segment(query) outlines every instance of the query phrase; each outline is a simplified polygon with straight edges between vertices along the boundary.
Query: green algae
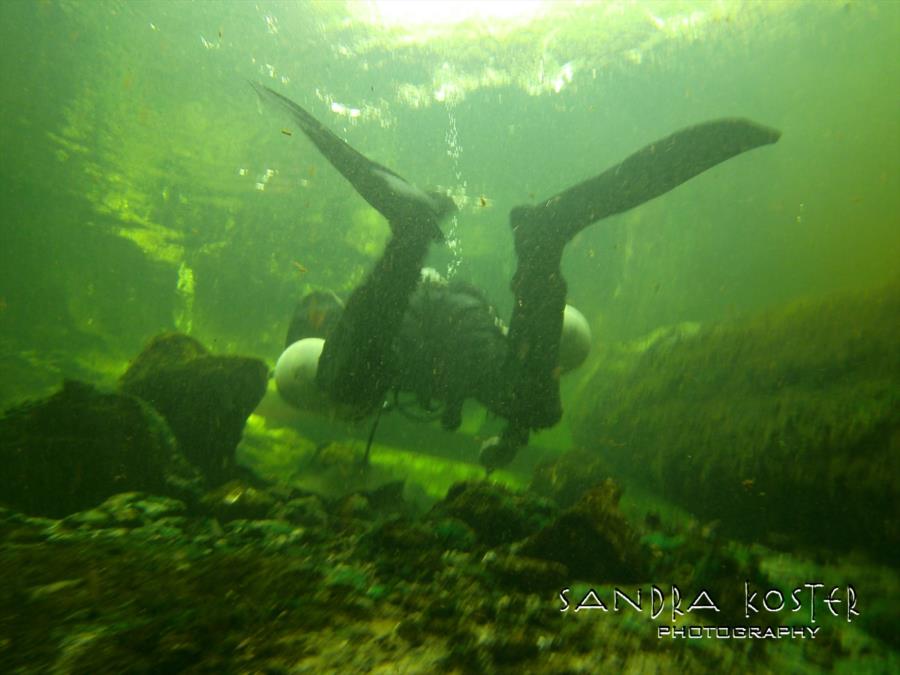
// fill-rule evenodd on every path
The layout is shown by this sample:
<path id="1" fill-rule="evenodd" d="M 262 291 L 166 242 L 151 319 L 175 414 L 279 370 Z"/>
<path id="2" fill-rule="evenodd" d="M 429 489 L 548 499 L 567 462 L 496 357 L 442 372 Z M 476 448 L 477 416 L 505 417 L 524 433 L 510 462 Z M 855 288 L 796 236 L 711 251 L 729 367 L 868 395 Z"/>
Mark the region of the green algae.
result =
<path id="1" fill-rule="evenodd" d="M 573 415 L 573 427 L 580 446 L 595 449 L 617 474 L 634 478 L 704 518 L 719 519 L 732 532 L 751 539 L 780 534 L 839 547 L 863 546 L 877 555 L 896 556 L 900 519 L 897 478 L 900 473 L 897 430 L 900 426 L 900 354 L 895 347 L 900 341 L 900 286 L 895 284 L 876 290 L 796 303 L 741 321 L 709 325 L 693 335 L 673 334 L 597 369 L 585 385 Z"/>

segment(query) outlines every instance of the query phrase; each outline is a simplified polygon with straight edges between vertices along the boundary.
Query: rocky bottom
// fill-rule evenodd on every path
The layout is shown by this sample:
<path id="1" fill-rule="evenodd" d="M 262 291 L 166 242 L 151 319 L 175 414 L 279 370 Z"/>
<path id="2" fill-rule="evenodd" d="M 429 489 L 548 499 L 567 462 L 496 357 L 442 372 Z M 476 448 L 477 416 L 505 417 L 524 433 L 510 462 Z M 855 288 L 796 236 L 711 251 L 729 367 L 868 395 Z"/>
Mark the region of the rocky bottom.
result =
<path id="1" fill-rule="evenodd" d="M 835 669 L 847 672 L 897 672 L 896 633 L 896 574 L 861 561 L 826 565 L 819 554 L 792 555 L 717 539 L 714 528 L 665 526 L 654 517 L 633 527 L 617 512 L 618 489 L 608 480 L 566 509 L 529 491 L 515 492 L 489 482 L 460 482 L 426 515 L 410 514 L 393 487 L 331 501 L 285 488 L 258 488 L 234 482 L 210 494 L 192 510 L 176 499 L 133 493 L 117 494 L 95 508 L 55 520 L 0 509 L 0 673 L 166 673 L 170 672 L 325 673 L 376 673 L 815 672 Z M 807 577 L 857 579 L 860 615 L 852 623 L 831 617 L 820 605 L 816 638 L 744 639 L 676 639 L 656 637 L 658 626 L 723 625 L 800 626 L 810 624 L 805 612 L 743 618 L 742 595 L 746 578 L 757 588 L 785 587 Z M 598 579 L 610 575 L 628 580 L 617 585 L 633 598 L 638 587 L 646 593 L 642 612 L 623 605 L 614 612 L 612 584 L 588 586 L 567 578 L 591 560 Z M 685 609 L 705 580 L 722 613 L 692 611 L 671 622 L 671 583 L 681 583 Z M 647 601 L 653 583 L 666 594 L 666 610 L 653 620 Z"/>

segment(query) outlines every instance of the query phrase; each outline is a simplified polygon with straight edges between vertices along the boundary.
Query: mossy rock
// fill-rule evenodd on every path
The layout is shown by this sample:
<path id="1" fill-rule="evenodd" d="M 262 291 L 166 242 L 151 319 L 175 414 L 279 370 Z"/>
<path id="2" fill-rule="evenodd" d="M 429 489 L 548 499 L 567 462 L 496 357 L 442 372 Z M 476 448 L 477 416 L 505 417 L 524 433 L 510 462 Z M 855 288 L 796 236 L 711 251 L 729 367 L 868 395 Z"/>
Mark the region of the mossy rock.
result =
<path id="1" fill-rule="evenodd" d="M 526 541 L 519 550 L 523 556 L 561 563 L 575 579 L 628 583 L 642 580 L 644 572 L 644 554 L 638 535 L 619 512 L 620 491 L 613 481 L 607 480 L 602 484 L 585 492 L 578 502 Z"/>
<path id="2" fill-rule="evenodd" d="M 572 581 L 568 569 L 564 564 L 555 561 L 533 558 L 521 555 L 504 553 L 495 554 L 491 552 L 483 558 L 485 567 L 492 577 L 505 587 L 524 592 L 533 592 L 537 590 L 558 591 Z"/>
<path id="3" fill-rule="evenodd" d="M 600 366 L 585 386 L 570 419 L 577 444 L 598 451 L 618 475 L 641 482 L 707 520 L 721 519 L 725 532 L 755 541 L 779 533 L 783 541 L 865 548 L 876 555 L 896 560 L 900 549 L 900 354 L 900 283 L 883 289 L 797 303 L 740 321 L 711 325 L 692 335 L 663 340 Z"/>
<path id="4" fill-rule="evenodd" d="M 252 520 L 265 519 L 269 513 L 276 505 L 276 500 L 268 493 L 244 482 L 239 480 L 234 480 L 221 485 L 204 495 L 200 502 L 204 510 L 223 523 L 235 520 Z"/>
<path id="5" fill-rule="evenodd" d="M 178 441 L 180 451 L 215 484 L 233 477 L 235 462 L 234 455 L 247 418 L 265 394 L 268 370 L 264 362 L 255 358 L 211 355 L 199 342 L 188 336 L 180 334 L 165 334 L 155 337 L 130 366 L 119 382 L 121 391 L 139 397 L 152 405 L 167 421 Z"/>
<path id="6" fill-rule="evenodd" d="M 172 487 L 173 479 L 182 484 L 190 484 L 197 476 L 183 475 L 184 465 L 178 461 L 175 442 L 165 421 L 148 405 L 136 397 L 124 394 L 100 392 L 90 385 L 75 381 L 66 381 L 60 391 L 46 399 L 24 404 L 6 412 L 0 423 L 0 501 L 26 513 L 61 518 L 71 513 L 92 508 L 116 493 L 137 491 L 185 496 Z"/>
<path id="7" fill-rule="evenodd" d="M 609 475 L 609 470 L 598 455 L 584 450 L 574 450 L 548 461 L 543 462 L 535 469 L 530 486 L 530 490 L 545 497 L 552 499 L 559 505 L 565 508 L 573 506 L 587 490 L 602 484 Z"/>
<path id="8" fill-rule="evenodd" d="M 473 530 L 481 544 L 491 547 L 520 540 L 535 532 L 552 519 L 556 511 L 555 505 L 550 501 L 526 492 L 516 493 L 499 484 L 483 481 L 467 481 L 453 485 L 444 499 L 433 507 L 430 517 L 437 522 L 449 517 L 460 520 Z"/>

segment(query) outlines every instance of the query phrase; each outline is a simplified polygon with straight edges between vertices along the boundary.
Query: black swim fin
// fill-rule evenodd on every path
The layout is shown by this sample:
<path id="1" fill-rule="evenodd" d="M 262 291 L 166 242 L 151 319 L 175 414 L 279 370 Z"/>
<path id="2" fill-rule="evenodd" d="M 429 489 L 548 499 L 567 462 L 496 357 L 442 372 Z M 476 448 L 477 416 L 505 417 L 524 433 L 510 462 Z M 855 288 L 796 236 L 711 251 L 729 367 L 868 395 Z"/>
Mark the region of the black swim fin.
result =
<path id="1" fill-rule="evenodd" d="M 552 237 L 564 243 L 593 222 L 633 208 L 667 192 L 712 167 L 748 150 L 776 142 L 781 136 L 780 132 L 745 119 L 727 118 L 706 122 L 680 130 L 637 151 L 619 164 L 536 205 L 515 207 L 510 214 L 510 222 L 517 239 L 538 240 Z"/>
<path id="2" fill-rule="evenodd" d="M 437 241 L 444 240 L 439 225 L 442 219 L 456 211 L 456 207 L 451 197 L 437 193 L 428 193 L 416 187 L 388 168 L 367 158 L 329 130 L 304 109 L 286 97 L 260 84 L 249 82 L 262 99 L 288 112 L 294 121 L 325 157 L 353 186 L 362 197 L 388 220 L 395 234 L 399 231 L 421 230 Z"/>

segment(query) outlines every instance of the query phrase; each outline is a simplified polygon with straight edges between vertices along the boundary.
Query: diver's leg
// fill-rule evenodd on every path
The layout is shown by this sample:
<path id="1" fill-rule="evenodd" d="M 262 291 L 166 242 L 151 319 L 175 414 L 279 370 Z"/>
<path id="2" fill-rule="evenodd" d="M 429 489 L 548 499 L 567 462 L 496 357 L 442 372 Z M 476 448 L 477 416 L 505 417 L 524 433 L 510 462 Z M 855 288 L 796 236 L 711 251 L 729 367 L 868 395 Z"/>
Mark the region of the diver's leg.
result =
<path id="1" fill-rule="evenodd" d="M 537 205 L 516 207 L 510 213 L 518 265 L 512 284 L 515 299 L 508 337 L 508 352 L 505 365 L 507 418 L 509 423 L 499 442 L 482 450 L 482 463 L 491 468 L 508 463 L 514 457 L 516 449 L 527 441 L 529 431 L 553 426 L 561 417 L 558 356 L 566 293 L 566 284 L 561 273 L 562 252 L 567 242 L 585 227 L 608 216 L 628 210 L 665 193 L 715 165 L 753 148 L 777 142 L 780 132 L 743 119 L 723 119 L 704 123 L 681 130 L 638 151 L 616 166 Z"/>
<path id="2" fill-rule="evenodd" d="M 393 380 L 392 348 L 413 291 L 417 285 L 430 240 L 442 240 L 439 221 L 457 209 L 449 196 L 423 192 L 389 169 L 365 157 L 329 130 L 298 104 L 266 87 L 251 83 L 262 98 L 287 112 L 328 161 L 345 177 L 359 194 L 388 220 L 393 234 L 381 258 L 363 283 L 351 295 L 337 324 L 326 340 L 318 365 L 316 382 L 336 402 L 349 405 L 360 416 L 379 407 Z"/>
<path id="3" fill-rule="evenodd" d="M 267 87 L 250 82 L 262 99 L 287 112 L 328 161 L 347 179 L 361 197 L 382 214 L 391 224 L 395 232 L 399 229 L 408 230 L 427 231 L 435 241 L 444 241 L 439 225 L 442 219 L 456 211 L 455 202 L 445 194 L 424 192 L 388 168 L 366 157 L 336 135 L 295 102 Z"/>
<path id="4" fill-rule="evenodd" d="M 326 341 L 318 365 L 316 382 L 334 401 L 351 407 L 356 415 L 361 416 L 374 411 L 380 406 L 393 381 L 392 345 L 397 335 L 411 295 L 418 283 L 430 240 L 426 233 L 419 236 L 393 236 L 388 242 L 380 259 L 363 283 L 352 293 L 337 325 Z"/>
<path id="5" fill-rule="evenodd" d="M 510 220 L 516 238 L 522 228 L 539 227 L 544 233 L 523 233 L 527 237 L 544 237 L 554 241 L 561 237 L 566 242 L 587 226 L 608 216 L 626 211 L 665 193 L 714 166 L 751 149 L 776 142 L 781 132 L 744 119 L 719 119 L 688 127 L 648 145 L 631 155 L 619 164 L 534 206 L 517 207 L 511 214 Z"/>
<path id="6" fill-rule="evenodd" d="M 562 239 L 536 240 L 516 237 L 517 268 L 512 283 L 514 306 L 509 328 L 508 341 L 509 348 L 505 366 L 506 381 L 510 383 L 509 402 L 511 413 L 509 420 L 512 425 L 535 429 L 550 427 L 558 422 L 562 414 L 558 386 L 559 371 L 558 356 L 567 289 L 561 270 L 562 255 L 565 243 Z"/>
<path id="7" fill-rule="evenodd" d="M 527 227 L 515 239 L 518 264 L 513 280 L 514 306 L 507 339 L 507 354 L 503 370 L 504 378 L 503 407 L 507 424 L 499 439 L 493 439 L 482 447 L 480 462 L 489 470 L 506 465 L 513 459 L 519 447 L 526 445 L 530 431 L 553 426 L 560 420 L 562 413 L 559 389 L 559 375 L 558 358 L 567 287 L 561 272 L 561 262 L 565 241 L 563 237 L 524 237 L 525 233 L 545 233 L 539 227 Z"/>

